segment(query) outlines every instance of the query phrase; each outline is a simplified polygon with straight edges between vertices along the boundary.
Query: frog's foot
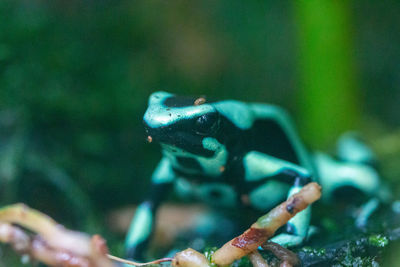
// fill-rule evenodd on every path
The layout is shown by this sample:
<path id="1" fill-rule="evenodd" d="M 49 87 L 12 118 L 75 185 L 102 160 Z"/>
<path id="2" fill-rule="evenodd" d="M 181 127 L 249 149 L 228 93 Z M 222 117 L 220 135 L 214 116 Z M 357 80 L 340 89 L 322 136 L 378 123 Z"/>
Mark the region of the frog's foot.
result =
<path id="1" fill-rule="evenodd" d="M 282 246 L 285 247 L 292 247 L 300 245 L 304 242 L 305 238 L 306 237 L 290 234 L 286 233 L 282 233 L 270 239 L 271 242 L 277 243 Z"/>
<path id="2" fill-rule="evenodd" d="M 320 229 L 317 227 L 313 225 L 310 225 L 308 230 L 306 240 L 308 240 L 313 236 L 314 236 L 320 232 Z"/>
<path id="3" fill-rule="evenodd" d="M 316 226 L 310 225 L 307 231 L 307 236 L 304 236 L 287 233 L 282 233 L 270 239 L 269 241 L 277 243 L 282 246 L 285 247 L 293 247 L 301 245 L 302 243 L 319 232 L 319 230 Z"/>
<path id="4" fill-rule="evenodd" d="M 367 225 L 368 221 L 373 213 L 379 208 L 380 202 L 377 198 L 373 198 L 371 199 L 360 207 L 360 210 L 357 216 L 356 217 L 355 223 L 356 227 L 361 229 L 364 230 Z"/>
<path id="5" fill-rule="evenodd" d="M 337 155 L 340 160 L 347 162 L 359 163 L 364 164 L 371 165 L 373 166 L 376 161 L 376 157 L 372 151 L 360 138 L 356 132 L 347 132 L 340 137 L 337 143 Z"/>

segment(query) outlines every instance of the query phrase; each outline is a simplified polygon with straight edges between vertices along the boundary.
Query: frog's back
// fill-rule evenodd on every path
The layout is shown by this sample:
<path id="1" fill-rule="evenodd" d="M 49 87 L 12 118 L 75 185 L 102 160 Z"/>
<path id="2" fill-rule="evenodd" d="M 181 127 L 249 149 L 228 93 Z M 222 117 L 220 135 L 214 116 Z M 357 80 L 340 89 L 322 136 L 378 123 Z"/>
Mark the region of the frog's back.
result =
<path id="1" fill-rule="evenodd" d="M 242 139 L 246 146 L 246 151 L 256 151 L 303 166 L 310 170 L 312 169 L 308 154 L 301 141 L 289 116 L 286 111 L 274 105 L 258 103 L 247 103 L 229 100 L 218 103 L 216 106 L 219 112 L 235 124 L 239 128 L 242 133 Z"/>
<path id="2" fill-rule="evenodd" d="M 285 113 L 281 109 L 272 105 L 262 104 L 249 104 L 249 106 L 252 110 L 254 114 L 254 118 L 253 125 L 250 132 L 250 138 L 252 149 L 296 164 L 302 165 L 300 157 L 295 148 L 294 140 L 291 139 L 292 135 L 289 128 L 284 126 L 281 116 Z"/>

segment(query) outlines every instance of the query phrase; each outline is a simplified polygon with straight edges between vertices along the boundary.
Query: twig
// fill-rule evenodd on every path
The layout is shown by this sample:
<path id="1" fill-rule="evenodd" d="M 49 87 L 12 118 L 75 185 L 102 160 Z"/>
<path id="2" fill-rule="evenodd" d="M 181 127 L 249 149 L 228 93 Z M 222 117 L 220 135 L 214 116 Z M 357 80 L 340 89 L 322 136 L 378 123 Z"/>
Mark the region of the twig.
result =
<path id="1" fill-rule="evenodd" d="M 86 234 L 68 230 L 63 227 L 46 215 L 21 204 L 17 204 L 0 209 L 0 242 L 9 243 L 17 252 L 31 255 L 33 259 L 40 261 L 50 266 L 56 266 L 93 267 L 113 267 L 112 263 L 106 256 L 108 249 L 104 239 L 97 235 L 91 237 Z M 10 224 L 18 224 L 38 235 L 31 237 L 27 233 L 16 226 Z"/>
<path id="2" fill-rule="evenodd" d="M 269 267 L 269 266 L 265 259 L 261 256 L 259 252 L 257 250 L 252 252 L 248 254 L 248 256 L 253 266 L 254 267 Z"/>
<path id="3" fill-rule="evenodd" d="M 316 183 L 309 183 L 301 189 L 298 193 L 293 195 L 289 199 L 273 209 L 265 215 L 261 217 L 246 231 L 241 235 L 231 240 L 213 254 L 212 259 L 213 263 L 223 266 L 231 264 L 235 260 L 239 259 L 255 250 L 272 236 L 273 236 L 276 230 L 286 223 L 299 212 L 306 208 L 306 207 L 320 198 L 321 194 L 321 187 Z"/>
<path id="4" fill-rule="evenodd" d="M 277 258 L 281 260 L 281 267 L 284 266 L 296 266 L 300 265 L 300 261 L 297 255 L 291 251 L 274 242 L 268 241 L 261 246 L 265 250 L 271 251 Z"/>
<path id="5" fill-rule="evenodd" d="M 163 262 L 168 262 L 173 260 L 173 258 L 164 258 L 156 260 L 150 262 L 142 263 L 132 261 L 124 259 L 108 254 L 107 253 L 107 257 L 112 260 L 115 261 L 126 264 L 136 266 L 144 266 L 152 264 L 159 264 Z"/>

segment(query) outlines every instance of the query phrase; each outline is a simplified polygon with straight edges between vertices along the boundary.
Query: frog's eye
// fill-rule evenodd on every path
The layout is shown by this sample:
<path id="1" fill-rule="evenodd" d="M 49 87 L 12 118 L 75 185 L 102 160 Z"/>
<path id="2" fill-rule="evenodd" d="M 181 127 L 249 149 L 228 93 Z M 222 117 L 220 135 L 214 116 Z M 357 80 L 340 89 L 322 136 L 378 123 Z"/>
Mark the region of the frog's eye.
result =
<path id="1" fill-rule="evenodd" d="M 210 135 L 216 132 L 219 123 L 218 114 L 216 113 L 209 113 L 201 116 L 196 119 L 195 125 L 195 129 L 194 129 L 197 134 L 206 135 Z"/>

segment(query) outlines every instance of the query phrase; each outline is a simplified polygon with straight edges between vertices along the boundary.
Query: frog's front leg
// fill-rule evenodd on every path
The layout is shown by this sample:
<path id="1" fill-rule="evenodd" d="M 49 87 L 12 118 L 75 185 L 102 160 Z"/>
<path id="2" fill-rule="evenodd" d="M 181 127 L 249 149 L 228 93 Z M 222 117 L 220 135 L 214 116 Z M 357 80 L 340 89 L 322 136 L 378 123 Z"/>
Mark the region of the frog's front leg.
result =
<path id="1" fill-rule="evenodd" d="M 125 241 L 125 251 L 127 258 L 138 260 L 143 260 L 154 226 L 154 219 L 158 207 L 165 197 L 170 188 L 175 176 L 168 159 L 167 158 L 163 158 L 158 165 L 152 176 L 152 184 L 151 193 L 148 199 L 144 201 L 139 205 L 133 218 Z"/>
<path id="2" fill-rule="evenodd" d="M 272 177 L 292 178 L 294 182 L 287 195 L 287 198 L 301 190 L 301 188 L 311 180 L 311 173 L 306 169 L 300 166 L 287 161 L 283 160 L 255 151 L 250 151 L 244 158 L 244 162 L 245 176 L 247 181 L 267 180 Z M 311 215 L 311 208 L 309 207 L 300 213 L 299 213 L 288 222 L 286 226 L 286 232 L 278 235 L 272 238 L 272 241 L 278 243 L 283 246 L 293 246 L 301 244 L 307 236 Z M 272 194 L 276 192 L 269 192 Z"/>
<path id="3" fill-rule="evenodd" d="M 304 210 L 300 212 L 294 217 L 286 224 L 286 233 L 282 233 L 272 238 L 271 241 L 279 244 L 285 247 L 289 247 L 296 246 L 302 244 L 307 237 L 309 229 L 311 216 L 311 205 Z M 294 194 L 298 193 L 305 184 L 308 183 L 309 179 L 304 179 L 301 177 L 297 177 L 295 183 L 291 189 L 290 189 L 288 194 L 288 198 Z"/>

